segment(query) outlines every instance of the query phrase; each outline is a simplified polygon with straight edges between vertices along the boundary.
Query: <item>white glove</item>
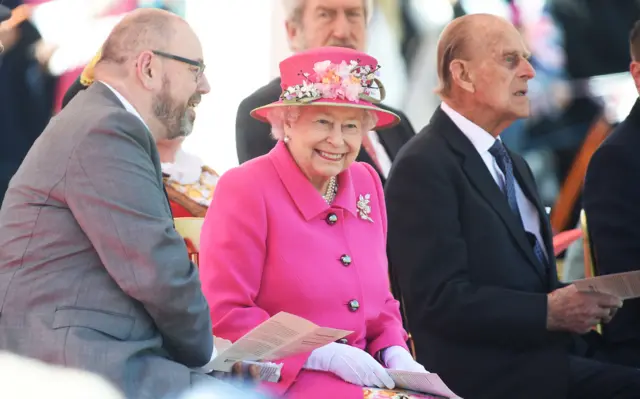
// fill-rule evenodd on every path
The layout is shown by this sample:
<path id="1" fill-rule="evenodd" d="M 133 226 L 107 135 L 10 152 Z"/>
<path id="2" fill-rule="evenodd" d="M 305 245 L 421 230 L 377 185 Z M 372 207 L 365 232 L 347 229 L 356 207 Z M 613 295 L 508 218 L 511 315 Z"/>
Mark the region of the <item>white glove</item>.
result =
<path id="1" fill-rule="evenodd" d="M 303 367 L 303 368 L 312 370 L 329 372 L 334 374 L 346 381 L 353 384 L 365 387 L 373 387 L 393 389 L 395 384 L 382 365 L 366 352 L 358 348 L 346 344 L 331 343 L 314 350 Z"/>
<path id="2" fill-rule="evenodd" d="M 405 348 L 398 346 L 393 346 L 384 350 L 382 357 L 384 363 L 389 369 L 416 372 L 428 373 L 424 367 L 415 361 L 411 355 Z"/>

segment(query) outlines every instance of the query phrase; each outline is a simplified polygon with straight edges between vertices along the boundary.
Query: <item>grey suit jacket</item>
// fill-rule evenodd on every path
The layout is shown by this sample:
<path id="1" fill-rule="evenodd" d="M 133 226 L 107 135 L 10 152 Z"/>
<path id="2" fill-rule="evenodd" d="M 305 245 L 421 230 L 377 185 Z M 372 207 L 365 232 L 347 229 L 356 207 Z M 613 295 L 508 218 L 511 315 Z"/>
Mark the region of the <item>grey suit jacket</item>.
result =
<path id="1" fill-rule="evenodd" d="M 164 194 L 159 157 L 154 141 L 143 123 L 125 109 L 115 95 L 104 84 L 96 83 L 76 97 L 60 114 L 54 117 L 32 148 L 11 182 L 0 212 L 0 348 L 49 362 L 92 371 L 105 376 L 122 389 L 129 398 L 156 399 L 188 389 L 193 381 L 212 377 L 196 374 L 188 368 L 202 366 L 210 360 L 213 344 L 211 320 L 196 268 L 188 260 L 186 245 L 173 227 L 170 208 Z"/>

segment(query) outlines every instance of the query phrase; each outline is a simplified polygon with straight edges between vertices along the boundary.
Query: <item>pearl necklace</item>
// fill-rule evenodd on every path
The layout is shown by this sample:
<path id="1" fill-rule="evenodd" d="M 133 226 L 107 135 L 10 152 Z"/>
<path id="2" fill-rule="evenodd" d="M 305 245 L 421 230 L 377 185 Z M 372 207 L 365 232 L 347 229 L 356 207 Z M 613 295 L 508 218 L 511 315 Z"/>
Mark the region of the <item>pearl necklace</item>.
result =
<path id="1" fill-rule="evenodd" d="M 330 205 L 334 200 L 336 196 L 338 188 L 337 178 L 334 176 L 330 178 L 325 194 L 323 195 L 323 199 L 324 199 L 326 203 Z"/>

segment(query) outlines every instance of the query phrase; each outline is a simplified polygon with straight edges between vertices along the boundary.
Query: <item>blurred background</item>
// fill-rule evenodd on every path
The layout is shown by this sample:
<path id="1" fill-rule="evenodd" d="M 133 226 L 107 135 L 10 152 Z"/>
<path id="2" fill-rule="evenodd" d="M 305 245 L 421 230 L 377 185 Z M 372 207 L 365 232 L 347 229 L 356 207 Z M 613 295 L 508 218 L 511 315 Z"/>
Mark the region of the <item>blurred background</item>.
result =
<path id="1" fill-rule="evenodd" d="M 576 224 L 582 174 L 581 165 L 617 121 L 626 116 L 637 95 L 627 73 L 629 62 L 627 35 L 633 24 L 640 16 L 640 0 L 376 0 L 373 18 L 369 27 L 369 52 L 379 59 L 388 93 L 386 103 L 405 112 L 417 132 L 426 125 L 439 100 L 432 92 L 437 83 L 435 47 L 441 29 L 454 17 L 472 13 L 493 13 L 509 19 L 520 29 L 532 53 L 537 76 L 530 84 L 532 118 L 515 123 L 502 136 L 511 148 L 525 156 L 534 170 L 543 200 L 557 215 L 553 223 L 558 232 Z M 0 150 L 0 175 L 10 177 L 51 116 L 58 111 L 62 94 L 98 49 L 104 39 L 123 13 L 137 7 L 157 7 L 167 9 L 186 17 L 201 38 L 212 92 L 200 104 L 194 133 L 184 142 L 184 150 L 196 155 L 220 174 L 238 164 L 235 146 L 235 123 L 237 108 L 240 101 L 278 75 L 278 62 L 289 54 L 284 27 L 284 16 L 281 0 L 4 0 L 3 4 L 13 8 L 26 4 L 34 7 L 28 21 L 15 21 L 15 26 L 0 33 L 7 49 L 0 57 L 0 133 L 3 143 Z"/>

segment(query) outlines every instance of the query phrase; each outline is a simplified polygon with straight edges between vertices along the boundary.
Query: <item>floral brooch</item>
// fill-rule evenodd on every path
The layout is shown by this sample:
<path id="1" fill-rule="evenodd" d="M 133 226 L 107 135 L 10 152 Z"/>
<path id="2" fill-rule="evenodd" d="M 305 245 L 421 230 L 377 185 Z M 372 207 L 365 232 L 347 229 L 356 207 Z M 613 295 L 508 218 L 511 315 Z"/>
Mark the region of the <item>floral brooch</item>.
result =
<path id="1" fill-rule="evenodd" d="M 371 208 L 369 204 L 370 202 L 370 194 L 365 194 L 364 196 L 360 194 L 356 205 L 358 210 L 359 217 L 364 220 L 371 222 L 373 222 L 369 215 L 371 212 Z"/>

